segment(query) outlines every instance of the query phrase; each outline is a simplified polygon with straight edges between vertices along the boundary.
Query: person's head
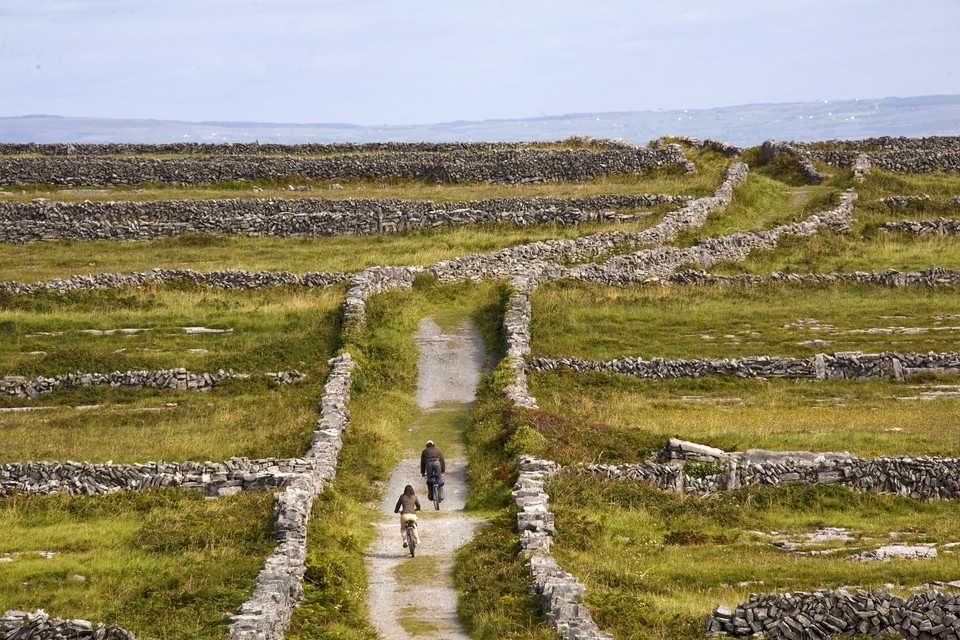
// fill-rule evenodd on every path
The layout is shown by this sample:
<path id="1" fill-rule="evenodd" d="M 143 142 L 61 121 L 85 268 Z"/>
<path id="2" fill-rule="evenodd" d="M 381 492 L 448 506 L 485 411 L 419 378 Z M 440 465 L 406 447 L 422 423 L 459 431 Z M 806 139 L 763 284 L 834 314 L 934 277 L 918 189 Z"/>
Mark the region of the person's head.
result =
<path id="1" fill-rule="evenodd" d="M 415 493 L 413 487 L 410 485 L 406 485 L 404 489 L 404 494 L 408 496 L 413 496 Z"/>
<path id="2" fill-rule="evenodd" d="M 428 440 L 426 443 L 427 448 L 428 447 L 432 447 L 434 446 L 434 442 L 432 440 Z"/>

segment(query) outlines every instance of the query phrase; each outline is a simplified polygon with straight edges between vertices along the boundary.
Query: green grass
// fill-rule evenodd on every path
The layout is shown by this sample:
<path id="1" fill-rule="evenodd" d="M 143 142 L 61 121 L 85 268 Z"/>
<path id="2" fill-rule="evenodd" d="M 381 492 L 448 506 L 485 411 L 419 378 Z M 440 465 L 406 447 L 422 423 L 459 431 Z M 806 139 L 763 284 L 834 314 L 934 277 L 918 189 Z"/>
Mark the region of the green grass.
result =
<path id="1" fill-rule="evenodd" d="M 361 506 L 356 500 L 333 488 L 329 488 L 315 499 L 308 529 L 308 549 L 304 582 L 304 600 L 294 614 L 290 628 L 285 637 L 294 640 L 336 639 L 341 640 L 374 640 L 378 637 L 369 622 L 365 605 L 367 572 L 362 553 L 375 537 L 375 531 L 369 521 L 376 516 L 373 509 Z"/>
<path id="2" fill-rule="evenodd" d="M 888 288 L 854 285 L 799 286 L 786 284 L 747 285 L 609 287 L 569 281 L 540 286 L 532 296 L 531 350 L 535 357 L 577 357 L 588 360 L 606 360 L 627 356 L 649 358 L 733 358 L 757 355 L 805 358 L 817 353 L 852 351 L 944 352 L 960 350 L 960 301 L 954 288 Z"/>
<path id="3" fill-rule="evenodd" d="M 526 424 L 541 427 L 551 440 L 529 452 L 576 462 L 630 462 L 642 459 L 674 437 L 731 450 L 761 449 L 782 450 L 845 451 L 866 459 L 880 455 L 923 455 L 960 456 L 960 397 L 916 400 L 922 391 L 937 391 L 937 381 L 910 380 L 900 383 L 885 381 L 805 381 L 744 379 L 723 377 L 665 381 L 648 381 L 611 374 L 576 374 L 554 371 L 530 375 L 530 390 L 542 411 L 562 417 L 527 418 Z M 949 388 L 957 391 L 956 380 Z M 523 413 L 516 419 L 523 424 Z"/>
<path id="4" fill-rule="evenodd" d="M 796 591 L 854 585 L 867 589 L 886 586 L 899 593 L 932 581 L 951 581 L 960 567 L 960 556 L 942 551 L 937 559 L 859 563 L 842 560 L 842 556 L 891 543 L 891 532 L 900 532 L 896 540 L 909 544 L 960 541 L 960 519 L 953 503 L 925 503 L 901 497 L 853 492 L 836 486 L 761 488 L 701 497 L 666 493 L 629 482 L 598 482 L 589 477 L 560 476 L 547 485 L 559 532 L 552 550 L 560 564 L 579 578 L 587 587 L 587 600 L 600 627 L 620 638 L 702 638 L 703 620 L 719 604 L 734 606 L 756 592 Z M 853 540 L 832 545 L 842 551 L 836 555 L 805 557 L 777 550 L 769 542 L 822 527 L 843 527 L 851 530 Z"/>
<path id="5" fill-rule="evenodd" d="M 102 373 L 187 367 L 193 373 L 215 372 L 221 369 L 260 376 L 247 381 L 225 380 L 209 393 L 90 387 L 82 387 L 41 395 L 35 400 L 0 396 L 0 407 L 41 407 L 36 411 L 0 413 L 1 461 L 82 459 L 91 461 L 138 462 L 149 460 L 219 460 L 231 457 L 300 456 L 308 445 L 327 372 L 326 362 L 335 351 L 343 286 L 321 289 L 282 287 L 242 292 L 189 285 L 25 296 L 0 293 L 0 365 L 4 375 L 49 376 L 73 372 Z M 266 372 L 295 370 L 307 374 L 306 380 L 283 387 L 262 376 Z M 230 330 L 219 334 L 189 334 L 183 327 L 203 327 Z M 89 330 L 108 331 L 126 328 L 141 329 L 135 333 L 92 334 Z"/>
<path id="6" fill-rule="evenodd" d="M 93 388 L 44 396 L 42 409 L 23 412 L 0 412 L 0 462 L 83 460 L 93 462 L 135 463 L 155 460 L 178 461 L 218 461 L 233 457 L 301 457 L 308 446 L 317 418 L 317 399 L 322 392 L 323 378 L 314 372 L 312 380 L 281 388 L 273 382 L 222 382 L 221 387 L 209 393 Z"/>
<path id="7" fill-rule="evenodd" d="M 142 637 L 165 639 L 221 639 L 229 621 L 222 615 L 233 611 L 248 598 L 264 557 L 273 551 L 272 528 L 273 495 L 251 492 L 206 502 L 201 494 L 169 489 L 91 497 L 41 497 L 17 496 L 0 498 L 0 556 L 14 559 L 0 565 L 0 599 L 5 609 L 35 610 L 42 607 L 53 615 L 116 624 Z M 49 559 L 38 552 L 55 552 Z"/>
<path id="8" fill-rule="evenodd" d="M 169 286 L 54 294 L 20 295 L 0 292 L 0 365 L 4 375 L 51 376 L 75 371 L 108 373 L 112 371 L 153 370 L 183 367 L 195 373 L 214 372 L 221 368 L 251 374 L 297 369 L 304 372 L 322 370 L 335 348 L 345 284 L 322 289 L 275 287 L 243 292 L 184 283 L 183 287 Z M 190 333 L 186 327 L 217 329 L 223 333 Z M 105 336 L 96 332 L 113 331 Z"/>
<path id="9" fill-rule="evenodd" d="M 559 637 L 546 622 L 539 602 L 529 594 L 530 577 L 525 567 L 525 558 L 519 551 L 515 510 L 505 509 L 475 535 L 473 540 L 458 551 L 454 574 L 458 598 L 458 612 L 465 629 L 474 640 L 555 640 Z"/>

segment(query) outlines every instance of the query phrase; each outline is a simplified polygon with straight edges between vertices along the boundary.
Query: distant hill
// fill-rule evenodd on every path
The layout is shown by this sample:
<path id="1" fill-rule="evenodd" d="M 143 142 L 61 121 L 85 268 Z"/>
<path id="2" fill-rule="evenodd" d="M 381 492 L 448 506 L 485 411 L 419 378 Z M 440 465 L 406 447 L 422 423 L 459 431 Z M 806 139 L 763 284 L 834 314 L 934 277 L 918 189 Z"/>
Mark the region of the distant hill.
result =
<path id="1" fill-rule="evenodd" d="M 806 141 L 861 138 L 885 135 L 915 137 L 938 135 L 960 135 L 960 95 L 768 104 L 759 104 L 703 109 L 611 112 L 503 120 L 465 121 L 421 125 L 367 126 L 344 124 L 301 124 L 230 122 L 190 122 L 32 115 L 0 118 L 0 142 L 158 143 L 181 142 L 262 142 L 283 143 L 402 141 L 477 141 L 560 140 L 575 135 L 622 139 L 641 145 L 665 135 L 718 139 L 744 146 L 754 146 L 767 139 Z"/>

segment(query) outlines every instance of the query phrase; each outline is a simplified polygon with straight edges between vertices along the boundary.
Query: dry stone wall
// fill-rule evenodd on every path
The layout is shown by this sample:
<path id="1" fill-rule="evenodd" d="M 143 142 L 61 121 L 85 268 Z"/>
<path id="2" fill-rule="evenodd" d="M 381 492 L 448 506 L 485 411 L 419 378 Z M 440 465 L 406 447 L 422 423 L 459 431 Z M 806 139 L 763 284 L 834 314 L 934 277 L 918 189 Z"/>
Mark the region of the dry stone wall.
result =
<path id="1" fill-rule="evenodd" d="M 885 589 L 863 590 L 836 589 L 776 594 L 751 594 L 750 599 L 737 605 L 735 610 L 725 606 L 717 607 L 705 622 L 706 636 L 755 637 L 764 633 L 766 637 L 790 640 L 822 640 L 833 637 L 867 635 L 877 638 L 892 637 L 928 640 L 957 638 L 960 633 L 960 594 L 944 593 L 931 590 L 904 598 L 890 594 Z"/>
<path id="2" fill-rule="evenodd" d="M 488 279 L 506 279 L 512 276 L 526 274 L 540 262 L 581 262 L 627 246 L 657 245 L 672 239 L 681 231 L 702 226 L 710 213 L 726 207 L 732 198 L 733 188 L 747 179 L 748 167 L 743 163 L 733 163 L 728 169 L 724 180 L 713 196 L 690 201 L 676 211 L 667 214 L 663 220 L 649 229 L 639 232 L 619 232 L 594 234 L 571 240 L 550 240 L 509 248 L 483 255 L 476 254 L 437 263 L 427 270 L 440 282 L 452 282 L 467 279 L 478 281 Z"/>
<path id="3" fill-rule="evenodd" d="M 88 275 L 75 275 L 65 279 L 56 279 L 45 282 L 26 283 L 15 281 L 0 282 L 0 290 L 18 294 L 34 294 L 42 291 L 61 293 L 82 290 L 100 290 L 184 281 L 220 288 L 240 290 L 250 290 L 273 286 L 294 285 L 306 287 L 325 287 L 347 280 L 349 276 L 341 272 L 310 272 L 300 275 L 288 272 L 250 271 L 238 269 L 217 270 L 209 272 L 200 272 L 190 269 L 167 269 L 155 268 L 145 272 L 120 273 L 103 273 Z"/>
<path id="4" fill-rule="evenodd" d="M 752 450 L 742 453 L 729 453 L 715 460 L 724 470 L 702 477 L 685 475 L 682 463 L 668 463 L 648 462 L 618 465 L 590 464 L 570 468 L 564 471 L 589 474 L 610 480 L 643 481 L 663 490 L 702 495 L 756 485 L 811 484 L 837 484 L 859 490 L 896 494 L 924 500 L 951 500 L 960 497 L 960 459 L 951 458 L 895 456 L 861 459 L 846 453 L 772 452 Z"/>
<path id="5" fill-rule="evenodd" d="M 327 362 L 331 368 L 320 404 L 323 415 L 311 437 L 311 446 L 303 458 L 316 466 L 309 472 L 296 475 L 288 482 L 284 491 L 278 494 L 274 517 L 274 537 L 278 543 L 274 553 L 267 558 L 257 578 L 257 584 L 251 596 L 232 617 L 227 636 L 229 640 L 282 640 L 295 610 L 304 597 L 302 583 L 306 568 L 307 525 L 314 498 L 335 477 L 339 452 L 342 447 L 342 432 L 349 427 L 348 405 L 354 362 L 346 352 Z"/>
<path id="6" fill-rule="evenodd" d="M 90 144 L 78 143 L 0 143 L 0 155 L 87 156 L 108 155 L 320 155 L 374 153 L 401 153 L 420 152 L 447 153 L 453 151 L 468 151 L 481 152 L 519 150 L 542 147 L 543 143 L 521 142 L 395 142 L 276 144 L 272 143 L 206 143 L 185 142 L 159 144 L 133 143 Z M 635 146 L 627 141 L 575 136 L 567 140 L 572 146 L 587 146 L 600 149 L 631 149 Z"/>
<path id="7" fill-rule="evenodd" d="M 549 552 L 552 538 L 555 533 L 554 516 L 549 510 L 548 503 L 549 496 L 544 489 L 544 479 L 553 475 L 559 470 L 555 463 L 521 455 L 517 460 L 519 475 L 512 494 L 518 509 L 517 519 L 521 550 L 528 559 L 527 567 L 532 577 L 532 593 L 538 597 L 546 615 L 547 620 L 564 640 L 612 640 L 612 635 L 601 633 L 589 610 L 582 602 L 586 588 L 573 576 L 561 568 Z"/>
<path id="8" fill-rule="evenodd" d="M 634 195 L 602 195 L 568 199 L 548 198 L 499 198 L 476 201 L 441 203 L 395 199 L 249 198 L 206 200 L 160 200 L 144 202 L 121 201 L 101 202 L 59 202 L 40 199 L 28 203 L 0 202 L 0 242 L 19 244 L 42 241 L 71 240 L 85 241 L 103 239 L 133 241 L 182 235 L 188 233 L 292 237 L 356 236 L 416 231 L 444 226 L 497 223 L 527 226 L 554 223 L 616 222 L 634 217 L 614 213 L 612 209 L 637 209 L 659 205 L 686 202 L 689 198 L 682 196 L 638 194 Z"/>
<path id="9" fill-rule="evenodd" d="M 316 180 L 339 179 L 344 180 L 398 177 L 439 183 L 476 182 L 523 183 L 563 180 L 580 181 L 607 175 L 641 173 L 656 166 L 675 165 L 687 168 L 688 162 L 679 145 L 667 145 L 659 149 L 639 148 L 594 151 L 537 149 L 474 151 L 453 150 L 445 153 L 407 152 L 320 156 L 189 156 L 178 158 L 162 158 L 115 156 L 14 156 L 0 157 L 0 184 L 50 184 L 62 186 L 135 185 L 151 182 L 186 185 L 194 185 L 246 180 L 283 180 L 293 175 Z"/>
<path id="10" fill-rule="evenodd" d="M 960 220 L 940 217 L 935 219 L 916 221 L 908 220 L 893 222 L 886 222 L 881 227 L 882 230 L 888 232 L 899 232 L 922 236 L 927 235 L 955 235 L 960 233 Z"/>
<path id="11" fill-rule="evenodd" d="M 960 372 L 960 352 L 928 353 L 910 353 L 886 352 L 871 354 L 859 352 L 839 352 L 835 354 L 819 354 L 806 358 L 791 358 L 767 356 L 753 356 L 735 359 L 711 359 L 675 360 L 660 358 L 645 360 L 641 358 L 623 357 L 608 361 L 585 361 L 574 357 L 553 359 L 537 358 L 530 363 L 528 370 L 541 371 L 564 369 L 579 373 L 592 372 L 612 373 L 647 379 L 664 379 L 695 378 L 726 375 L 744 378 L 775 378 L 829 380 L 839 379 L 856 380 L 889 379 L 903 380 L 905 376 L 927 371 L 946 372 Z"/>
<path id="12" fill-rule="evenodd" d="M 960 170 L 960 136 L 937 136 L 924 138 L 897 138 L 887 137 L 848 141 L 829 141 L 825 143 L 806 144 L 769 141 L 772 153 L 785 153 L 839 167 L 850 167 L 862 173 L 872 167 L 887 171 L 916 174 L 935 172 L 952 172 Z M 764 143 L 764 153 L 767 154 L 767 143 Z"/>
<path id="13" fill-rule="evenodd" d="M 62 492 L 72 495 L 97 495 L 121 491 L 138 491 L 156 488 L 178 488 L 201 491 L 207 496 L 215 497 L 248 490 L 267 490 L 284 487 L 292 478 L 317 471 L 320 464 L 309 460 L 271 458 L 255 460 L 244 458 L 232 458 L 222 462 L 184 462 L 180 463 L 154 462 L 119 464 L 79 462 L 33 462 L 0 464 L 0 496 L 8 496 L 13 493 L 45 495 Z"/>
<path id="14" fill-rule="evenodd" d="M 251 374 L 238 374 L 231 371 L 219 370 L 213 373 L 192 374 L 183 368 L 169 370 L 113 372 L 108 374 L 76 372 L 52 377 L 38 377 L 30 380 L 20 376 L 6 376 L 0 379 L 0 395 L 25 398 L 34 398 L 41 394 L 79 386 L 103 386 L 133 388 L 153 388 L 163 390 L 189 390 L 203 392 L 212 390 L 223 379 L 249 379 Z M 295 370 L 288 372 L 273 372 L 262 374 L 281 384 L 291 384 L 305 376 Z"/>

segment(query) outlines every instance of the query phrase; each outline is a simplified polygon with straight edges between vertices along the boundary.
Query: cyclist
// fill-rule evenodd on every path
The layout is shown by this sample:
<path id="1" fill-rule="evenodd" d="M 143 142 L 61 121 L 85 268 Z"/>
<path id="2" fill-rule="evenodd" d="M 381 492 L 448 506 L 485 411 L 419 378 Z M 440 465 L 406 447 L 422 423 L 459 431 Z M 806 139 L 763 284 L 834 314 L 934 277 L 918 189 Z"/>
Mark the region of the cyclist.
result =
<path id="1" fill-rule="evenodd" d="M 436 448 L 432 440 L 428 440 L 425 448 L 421 454 L 420 468 L 422 476 L 427 478 L 428 494 L 428 499 L 433 501 L 433 490 L 439 491 L 438 497 L 442 502 L 442 475 L 445 471 L 445 463 L 444 458 L 440 450 Z M 431 477 L 435 479 L 432 485 L 430 481 Z"/>
<path id="2" fill-rule="evenodd" d="M 406 523 L 411 520 L 414 524 L 414 534 L 417 545 L 421 544 L 418 529 L 416 525 L 417 519 L 416 512 L 421 509 L 420 504 L 412 486 L 406 485 L 403 493 L 399 498 L 395 507 L 395 513 L 400 513 L 400 531 L 404 549 L 408 546 L 406 539 Z"/>

